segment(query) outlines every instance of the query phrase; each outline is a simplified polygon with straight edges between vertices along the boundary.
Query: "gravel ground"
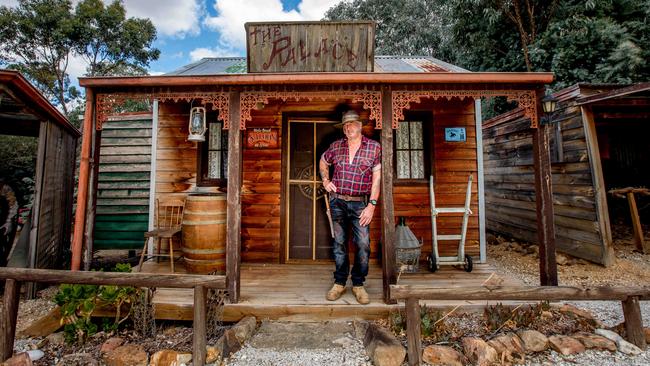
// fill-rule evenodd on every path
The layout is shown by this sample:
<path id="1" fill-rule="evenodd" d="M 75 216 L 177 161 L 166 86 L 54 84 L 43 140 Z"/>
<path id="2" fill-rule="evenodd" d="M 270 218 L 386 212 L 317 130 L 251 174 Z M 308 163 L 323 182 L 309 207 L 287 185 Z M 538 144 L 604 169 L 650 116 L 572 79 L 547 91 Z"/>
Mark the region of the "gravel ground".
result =
<path id="1" fill-rule="evenodd" d="M 253 337 L 247 342 L 246 346 L 231 356 L 224 364 L 234 366 L 262 366 L 266 365 L 317 366 L 344 365 L 349 366 L 368 366 L 372 365 L 360 340 L 355 337 L 352 322 L 306 323 L 263 322 Z"/>
<path id="2" fill-rule="evenodd" d="M 334 349 L 327 348 L 323 349 L 285 349 L 283 350 L 255 348 L 247 345 L 231 357 L 225 364 L 233 366 L 278 366 L 282 365 L 303 366 L 329 366 L 334 365 L 357 366 L 370 366 L 373 364 L 366 355 L 362 344 L 358 341 L 355 341 L 347 346 Z"/>
<path id="3" fill-rule="evenodd" d="M 614 242 L 616 256 L 615 263 L 608 268 L 568 256 L 560 258 L 558 262 L 566 260 L 566 265 L 558 265 L 558 277 L 560 285 L 581 286 L 637 286 L 650 285 L 650 255 L 635 252 L 632 240 L 628 238 L 617 238 Z M 529 285 L 539 285 L 537 248 L 528 244 L 496 237 L 488 246 L 488 261 L 496 267 L 498 272 L 516 278 Z M 643 353 L 634 357 L 625 355 L 619 352 L 613 353 L 602 351 L 587 351 L 581 354 L 570 356 L 564 356 L 553 351 L 549 351 L 535 355 L 527 360 L 526 365 L 583 365 L 587 366 L 616 365 L 650 365 L 650 347 Z M 621 303 L 614 301 L 574 301 L 569 303 L 592 312 L 594 316 L 608 326 L 614 326 L 623 322 Z M 644 326 L 650 327 L 650 302 L 645 301 L 640 303 Z"/>

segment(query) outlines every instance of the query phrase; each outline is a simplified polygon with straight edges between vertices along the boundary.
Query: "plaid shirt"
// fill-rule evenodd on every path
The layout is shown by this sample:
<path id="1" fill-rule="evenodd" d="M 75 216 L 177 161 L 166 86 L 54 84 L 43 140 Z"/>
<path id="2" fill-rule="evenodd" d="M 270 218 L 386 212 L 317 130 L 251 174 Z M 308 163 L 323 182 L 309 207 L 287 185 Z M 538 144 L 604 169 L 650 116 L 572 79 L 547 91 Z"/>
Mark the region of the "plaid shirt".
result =
<path id="1" fill-rule="evenodd" d="M 369 195 L 371 193 L 372 181 L 372 172 L 374 168 L 379 166 L 381 161 L 381 147 L 378 142 L 363 136 L 361 144 L 351 164 L 349 162 L 349 151 L 347 138 L 343 138 L 334 142 L 330 146 L 322 155 L 322 159 L 329 164 L 334 166 L 334 173 L 331 180 L 337 188 L 336 192 L 340 194 L 355 196 Z"/>

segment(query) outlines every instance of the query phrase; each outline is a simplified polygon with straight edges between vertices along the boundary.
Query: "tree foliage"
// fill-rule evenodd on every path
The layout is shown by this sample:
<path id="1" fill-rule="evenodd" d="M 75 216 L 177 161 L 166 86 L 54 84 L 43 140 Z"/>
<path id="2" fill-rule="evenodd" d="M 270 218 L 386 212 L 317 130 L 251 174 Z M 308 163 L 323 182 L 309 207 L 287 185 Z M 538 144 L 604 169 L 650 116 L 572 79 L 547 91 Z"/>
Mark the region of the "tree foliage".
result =
<path id="1" fill-rule="evenodd" d="M 68 70 L 72 57 L 81 57 L 88 65 L 85 75 L 90 76 L 145 74 L 149 62 L 159 57 L 159 51 L 151 46 L 156 36 L 156 30 L 149 19 L 126 18 L 126 12 L 121 2 L 117 0 L 106 6 L 101 0 L 81 0 L 74 9 L 70 0 L 20 0 L 16 8 L 0 7 L 0 61 L 6 67 L 19 70 L 35 83 L 54 104 L 59 105 L 65 114 L 69 113 L 68 103 L 80 96 L 79 91 L 71 85 Z"/>
<path id="2" fill-rule="evenodd" d="M 376 54 L 389 55 L 422 55 L 443 57 L 442 46 L 447 45 L 449 41 L 448 37 L 450 33 L 446 26 L 443 17 L 446 13 L 442 11 L 432 11 L 432 9 L 440 10 L 446 7 L 440 0 L 355 0 L 350 2 L 343 1 L 328 10 L 325 15 L 325 20 L 372 20 L 376 22 Z"/>
<path id="3" fill-rule="evenodd" d="M 579 82 L 626 83 L 650 80 L 650 0 L 409 0 L 399 1 L 355 0 L 337 5 L 326 12 L 326 18 L 332 20 L 368 19 L 377 21 L 377 53 L 407 55 L 417 54 L 434 56 L 474 71 L 553 71 L 557 79 L 551 88 L 558 89 Z"/>

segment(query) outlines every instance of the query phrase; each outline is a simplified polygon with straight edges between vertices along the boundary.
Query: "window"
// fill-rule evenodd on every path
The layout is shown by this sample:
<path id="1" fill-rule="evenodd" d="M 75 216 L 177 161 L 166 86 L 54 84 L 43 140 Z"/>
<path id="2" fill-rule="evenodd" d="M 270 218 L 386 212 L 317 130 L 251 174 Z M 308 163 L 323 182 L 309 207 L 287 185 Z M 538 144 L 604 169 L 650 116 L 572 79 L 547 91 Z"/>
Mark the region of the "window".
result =
<path id="1" fill-rule="evenodd" d="M 396 153 L 396 175 L 397 179 L 425 179 L 428 173 L 427 164 L 428 160 L 425 151 L 425 127 L 423 121 L 406 121 L 400 122 L 397 130 L 395 139 L 396 143 L 395 149 Z"/>
<path id="2" fill-rule="evenodd" d="M 223 129 L 223 124 L 220 120 L 215 122 L 208 122 L 208 130 L 206 133 L 206 141 L 201 144 L 199 164 L 200 169 L 199 180 L 198 184 L 202 186 L 225 186 L 227 175 L 228 134 Z"/>

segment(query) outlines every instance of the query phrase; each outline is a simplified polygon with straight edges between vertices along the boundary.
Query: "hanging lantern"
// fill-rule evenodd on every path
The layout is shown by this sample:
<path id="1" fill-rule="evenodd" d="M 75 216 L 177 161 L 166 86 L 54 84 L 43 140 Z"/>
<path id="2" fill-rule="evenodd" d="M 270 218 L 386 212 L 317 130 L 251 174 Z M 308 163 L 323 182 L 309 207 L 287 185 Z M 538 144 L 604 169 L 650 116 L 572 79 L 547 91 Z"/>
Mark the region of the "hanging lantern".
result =
<path id="1" fill-rule="evenodd" d="M 557 106 L 557 99 L 551 95 L 548 95 L 542 99 L 542 108 L 543 112 L 547 114 L 556 112 L 555 111 Z"/>
<path id="2" fill-rule="evenodd" d="M 188 141 L 202 142 L 206 140 L 204 135 L 207 129 L 206 126 L 206 111 L 204 107 L 193 107 L 190 112 L 189 127 L 189 132 Z"/>

